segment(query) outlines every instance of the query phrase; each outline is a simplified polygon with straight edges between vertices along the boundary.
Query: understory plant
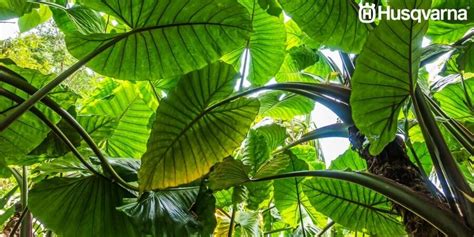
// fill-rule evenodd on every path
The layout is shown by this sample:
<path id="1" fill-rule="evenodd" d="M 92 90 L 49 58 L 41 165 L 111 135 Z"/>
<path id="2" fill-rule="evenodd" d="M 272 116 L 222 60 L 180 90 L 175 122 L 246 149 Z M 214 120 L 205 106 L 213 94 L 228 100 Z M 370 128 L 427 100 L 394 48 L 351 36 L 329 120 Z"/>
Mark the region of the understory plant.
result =
<path id="1" fill-rule="evenodd" d="M 136 0 L 66 0 L 44 1 L 1 0 L 0 5 L 0 24 L 18 24 L 21 35 L 0 42 L 0 223 L 5 236 L 328 236 L 474 236 L 473 176 L 474 138 L 474 55 L 472 2 L 463 0 L 366 0 Z M 367 25 L 359 20 L 359 5 L 365 3 L 396 9 L 468 9 L 468 21 L 391 20 L 381 19 Z M 327 149 L 320 140 L 338 137 L 348 142 L 347 150 L 334 159 L 324 156 Z M 328 115 L 321 112 L 322 105 L 338 116 L 333 124 L 321 126 L 313 121 Z"/>

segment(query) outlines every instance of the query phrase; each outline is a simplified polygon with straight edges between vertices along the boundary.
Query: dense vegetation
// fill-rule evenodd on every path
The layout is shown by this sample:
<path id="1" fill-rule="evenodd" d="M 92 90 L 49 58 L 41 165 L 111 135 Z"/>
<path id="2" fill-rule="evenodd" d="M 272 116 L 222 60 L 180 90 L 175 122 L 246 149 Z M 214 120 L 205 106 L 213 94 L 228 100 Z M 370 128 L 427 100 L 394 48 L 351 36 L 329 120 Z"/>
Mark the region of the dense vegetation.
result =
<path id="1" fill-rule="evenodd" d="M 0 42 L 0 225 L 5 236 L 294 236 L 472 236 L 474 231 L 474 162 L 474 43 L 473 38 L 474 16 L 467 21 L 380 21 L 365 25 L 358 20 L 358 1 L 280 0 L 64 0 L 33 2 L 18 0 L 0 0 L 0 20 L 5 24 L 18 24 L 21 35 Z M 394 9 L 469 9 L 469 15 L 474 7 L 469 0 L 388 0 Z M 335 160 L 325 160 L 319 140 L 330 137 L 347 138 L 351 145 Z M 323 105 L 339 116 L 333 125 L 318 127 L 314 124 L 315 117 L 326 116 L 315 109 L 316 102 Z M 375 4 L 387 7 L 387 1 L 370 0 Z"/>

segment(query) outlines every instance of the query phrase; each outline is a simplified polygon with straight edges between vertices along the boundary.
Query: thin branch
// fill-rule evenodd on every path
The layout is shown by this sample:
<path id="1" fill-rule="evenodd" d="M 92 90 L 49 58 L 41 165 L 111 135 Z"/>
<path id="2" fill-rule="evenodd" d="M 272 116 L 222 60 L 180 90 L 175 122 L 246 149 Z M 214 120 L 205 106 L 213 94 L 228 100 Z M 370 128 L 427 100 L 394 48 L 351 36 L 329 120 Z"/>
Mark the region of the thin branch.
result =
<path id="1" fill-rule="evenodd" d="M 29 110 L 36 116 L 57 135 L 78 159 L 88 170 L 94 174 L 105 177 L 97 171 L 88 163 L 86 161 L 72 143 L 62 131 L 44 115 L 41 111 L 34 107 Z M 0 88 L 0 95 L 4 96 L 18 103 L 22 103 L 24 100 L 20 97 L 10 92 Z"/>
<path id="2" fill-rule="evenodd" d="M 429 149 L 430 153 L 432 156 L 433 163 L 438 170 L 438 173 L 444 175 L 452 188 L 454 196 L 458 202 L 461 210 L 467 223 L 474 224 L 474 205 L 463 195 L 468 195 L 472 197 L 473 193 L 465 178 L 458 167 L 438 126 L 430 108 L 420 87 L 416 87 L 413 101 L 417 119 L 420 125 L 425 140 L 433 142 L 433 149 Z"/>
<path id="3" fill-rule="evenodd" d="M 118 183 L 124 187 L 133 190 L 138 191 L 138 187 L 129 184 L 120 177 L 113 168 L 107 160 L 93 140 L 84 128 L 75 120 L 73 116 L 69 114 L 66 110 L 62 109 L 58 104 L 49 98 L 50 97 L 45 96 L 41 101 L 48 107 L 58 114 L 66 122 L 74 129 L 78 132 L 81 137 L 87 144 L 91 148 L 94 153 L 99 159 L 104 170 L 108 172 L 113 178 Z M 0 66 L 0 80 L 17 88 L 29 94 L 35 94 L 37 91 L 37 89 L 28 83 L 20 76 L 8 69 L 4 67 Z"/>
<path id="4" fill-rule="evenodd" d="M 91 60 L 102 52 L 110 47 L 130 34 L 130 33 L 125 33 L 103 44 L 87 55 L 63 72 L 50 82 L 30 96 L 27 100 L 21 104 L 7 116 L 4 120 L 0 122 L 0 132 L 4 130 L 8 127 L 23 114 L 36 103 L 42 99 L 51 91 L 65 80 L 70 76 Z"/>
<path id="5" fill-rule="evenodd" d="M 12 229 L 9 235 L 9 237 L 15 237 L 15 233 L 16 233 L 21 223 L 25 217 L 27 213 L 28 211 L 29 213 L 29 209 L 27 206 L 22 212 L 22 213 L 19 218 L 17 222 L 16 224 L 15 222 L 15 226 Z"/>
<path id="6" fill-rule="evenodd" d="M 289 227 L 285 227 L 287 228 L 284 228 L 273 230 L 268 231 L 263 233 L 263 235 L 269 235 L 275 233 L 281 232 L 284 231 L 293 230 L 293 228 Z"/>
<path id="7" fill-rule="evenodd" d="M 260 178 L 252 179 L 246 182 L 256 182 L 295 177 L 321 177 L 352 182 L 373 190 L 385 196 L 390 200 L 395 203 L 402 206 L 431 224 L 445 234 L 449 236 L 459 236 L 472 237 L 474 230 L 467 227 L 464 223 L 458 216 L 447 210 L 439 207 L 427 198 L 419 195 L 414 191 L 407 187 L 387 178 L 364 172 L 354 172 L 327 170 L 318 170 L 314 171 L 299 171 L 286 173 Z"/>
<path id="8" fill-rule="evenodd" d="M 232 237 L 232 236 L 234 225 L 235 218 L 237 210 L 237 205 L 234 203 L 232 207 L 232 211 L 229 225 L 228 233 L 228 237 Z"/>
<path id="9" fill-rule="evenodd" d="M 319 237 L 323 236 L 323 234 L 329 230 L 335 223 L 332 219 L 317 235 L 317 237 Z"/>

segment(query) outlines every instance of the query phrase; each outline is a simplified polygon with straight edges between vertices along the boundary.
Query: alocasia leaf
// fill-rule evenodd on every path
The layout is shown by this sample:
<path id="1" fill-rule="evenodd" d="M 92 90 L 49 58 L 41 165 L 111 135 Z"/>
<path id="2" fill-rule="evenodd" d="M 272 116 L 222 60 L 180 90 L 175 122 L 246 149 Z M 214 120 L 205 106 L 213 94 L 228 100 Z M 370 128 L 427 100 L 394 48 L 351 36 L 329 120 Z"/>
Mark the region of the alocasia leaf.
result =
<path id="1" fill-rule="evenodd" d="M 35 217 L 48 228 L 61 235 L 66 236 L 120 236 L 124 235 L 129 236 L 140 236 L 136 228 L 127 216 L 115 209 L 121 204 L 123 198 L 130 198 L 134 196 L 131 193 L 118 185 L 98 176 L 86 176 L 88 177 L 70 178 L 55 178 L 42 181 L 34 185 L 29 194 L 28 206 Z"/>
<path id="2" fill-rule="evenodd" d="M 244 138 L 259 109 L 259 102 L 254 99 L 241 98 L 219 106 L 212 105 L 229 96 L 233 91 L 236 80 L 236 73 L 231 65 L 220 63 L 215 63 L 203 69 L 185 75 L 166 99 L 162 100 L 156 114 L 146 152 L 142 158 L 142 166 L 139 173 L 140 186 L 142 190 L 148 190 L 176 186 L 193 181 L 206 174 L 213 165 L 232 154 L 233 150 L 238 147 Z"/>
<path id="3" fill-rule="evenodd" d="M 88 62 L 87 66 L 96 72 L 108 76 L 128 80 L 141 80 L 160 79 L 179 76 L 203 67 L 209 63 L 217 61 L 221 56 L 242 46 L 252 28 L 248 11 L 235 0 L 223 0 L 219 1 L 209 0 L 178 1 L 170 0 L 165 1 L 157 0 L 148 1 L 116 0 L 86 0 L 78 2 L 83 6 L 109 15 L 115 18 L 128 29 L 124 32 L 108 33 L 92 33 L 82 34 L 78 32 L 66 34 L 66 43 L 71 54 L 80 59 L 94 51 L 97 55 Z"/>
<path id="4" fill-rule="evenodd" d="M 279 0 L 284 10 L 298 25 L 304 32 L 317 42 L 335 49 L 341 49 L 344 51 L 357 53 L 361 50 L 369 31 L 367 25 L 360 22 L 358 16 L 357 10 L 351 5 L 351 1 L 343 0 L 322 1 L 318 0 Z"/>
<path id="5" fill-rule="evenodd" d="M 351 103 L 353 120 L 358 128 L 370 140 L 370 153 L 374 155 L 379 154 L 387 144 L 395 138 L 399 113 L 404 103 L 413 93 L 415 89 L 422 50 L 421 44 L 428 25 L 427 21 L 418 22 L 414 20 L 400 21 L 394 21 L 382 20 L 375 30 L 371 32 L 363 49 L 356 62 L 357 66 L 352 81 Z M 392 9 L 426 9 L 430 7 L 430 0 L 419 0 L 413 1 L 404 0 L 390 2 Z"/>
<path id="6" fill-rule="evenodd" d="M 232 64 L 237 65 L 239 69 L 242 61 L 248 63 L 248 77 L 245 78 L 253 85 L 258 86 L 266 84 L 278 71 L 285 57 L 285 46 L 286 38 L 285 27 L 283 23 L 283 18 L 270 15 L 258 5 L 258 0 L 240 0 L 243 6 L 247 8 L 251 16 L 253 30 L 245 45 L 238 49 L 224 56 L 223 60 Z"/>
<path id="7" fill-rule="evenodd" d="M 322 178 L 311 178 L 304 182 L 303 187 L 304 193 L 316 209 L 320 212 L 326 215 L 336 222 L 354 231 L 365 230 L 373 234 L 384 236 L 404 236 L 404 231 L 397 214 L 393 213 L 387 199 L 382 195 L 356 184 L 346 182 L 337 180 Z"/>

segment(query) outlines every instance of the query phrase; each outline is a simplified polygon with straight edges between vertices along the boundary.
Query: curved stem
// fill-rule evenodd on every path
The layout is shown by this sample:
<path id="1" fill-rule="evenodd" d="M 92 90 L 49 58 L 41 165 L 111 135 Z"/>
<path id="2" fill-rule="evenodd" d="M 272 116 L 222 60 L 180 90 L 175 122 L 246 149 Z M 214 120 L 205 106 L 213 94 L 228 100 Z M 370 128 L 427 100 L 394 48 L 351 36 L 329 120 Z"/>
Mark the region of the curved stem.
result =
<path id="1" fill-rule="evenodd" d="M 279 149 L 274 151 L 273 154 L 277 154 L 285 151 L 295 146 L 311 140 L 314 140 L 322 138 L 335 137 L 349 138 L 348 130 L 349 126 L 345 124 L 341 123 L 337 123 L 335 124 L 334 124 L 318 128 L 305 134 L 299 139 L 287 145 L 286 145 Z"/>
<path id="2" fill-rule="evenodd" d="M 40 100 L 48 107 L 58 114 L 66 122 L 74 129 L 78 132 L 81 137 L 87 144 L 91 148 L 94 153 L 99 159 L 104 170 L 110 174 L 114 180 L 124 187 L 138 192 L 138 187 L 129 184 L 120 177 L 109 163 L 93 140 L 87 132 L 67 111 L 63 109 L 55 102 L 47 96 Z M 7 73 L 10 71 L 8 70 L 0 70 L 0 80 L 17 88 L 29 94 L 33 94 L 38 90 L 29 84 L 19 76 L 14 73 Z M 4 69 L 1 66 L 0 69 Z"/>
<path id="3" fill-rule="evenodd" d="M 474 155 L 474 146 L 472 136 L 473 138 L 473 134 L 461 124 L 457 121 L 451 118 L 438 106 L 434 100 L 429 97 L 430 96 L 425 95 L 425 99 L 433 110 L 433 113 L 437 116 L 442 118 L 447 121 L 442 122 L 449 131 L 463 147 L 465 147 L 468 152 L 472 155 Z"/>
<path id="4" fill-rule="evenodd" d="M 24 219 L 26 216 L 27 212 L 29 212 L 29 210 L 27 206 L 22 212 L 22 213 L 19 218 L 17 222 L 12 229 L 10 233 L 9 237 L 15 237 L 15 233 L 16 233 L 21 223 Z"/>
<path id="5" fill-rule="evenodd" d="M 474 205 L 463 195 L 474 196 L 470 187 L 457 165 L 455 160 L 450 151 L 431 111 L 431 110 L 426 101 L 423 93 L 418 86 L 415 90 L 415 94 L 413 100 L 416 116 L 420 125 L 424 138 L 433 142 L 434 146 L 434 150 L 430 149 L 430 153 L 432 156 L 433 161 L 438 160 L 432 163 L 440 168 L 439 169 L 446 178 L 449 184 L 453 188 L 453 193 L 468 224 L 472 227 L 474 227 Z"/>
<path id="6" fill-rule="evenodd" d="M 474 235 L 474 231 L 465 225 L 459 217 L 448 211 L 438 207 L 428 199 L 419 195 L 415 192 L 407 187 L 386 178 L 367 173 L 340 171 L 316 170 L 318 171 L 299 171 L 275 175 L 261 178 L 253 179 L 246 182 L 258 182 L 285 178 L 302 177 L 321 177 L 347 181 L 358 184 L 373 190 L 385 196 L 393 202 L 394 202 L 419 216 L 448 236 L 464 236 L 466 237 Z"/>
<path id="7" fill-rule="evenodd" d="M 317 235 L 317 237 L 320 237 L 332 227 L 335 223 L 335 222 L 331 220 Z"/>
<path id="8" fill-rule="evenodd" d="M 86 168 L 94 174 L 105 177 L 97 171 L 88 163 L 86 161 L 72 143 L 62 131 L 44 115 L 41 111 L 34 107 L 33 107 L 29 110 L 37 117 L 55 133 L 64 143 L 78 159 Z M 0 88 L 0 95 L 4 96 L 11 100 L 15 101 L 17 103 L 22 103 L 24 100 L 20 97 L 10 92 L 5 90 L 2 88 Z"/>
<path id="9" fill-rule="evenodd" d="M 234 226 L 235 217 L 237 209 L 237 205 L 234 203 L 232 207 L 232 211 L 230 220 L 228 233 L 228 237 L 232 237 L 233 230 Z"/>
<path id="10" fill-rule="evenodd" d="M 30 96 L 27 100 L 21 104 L 10 114 L 2 121 L 0 123 L 0 132 L 4 130 L 36 103 L 46 96 L 52 90 L 61 83 L 100 53 L 107 49 L 123 38 L 127 36 L 127 34 L 124 34 L 121 36 L 113 39 L 100 46 L 70 67 L 65 71 L 60 74 L 53 80 Z"/>

